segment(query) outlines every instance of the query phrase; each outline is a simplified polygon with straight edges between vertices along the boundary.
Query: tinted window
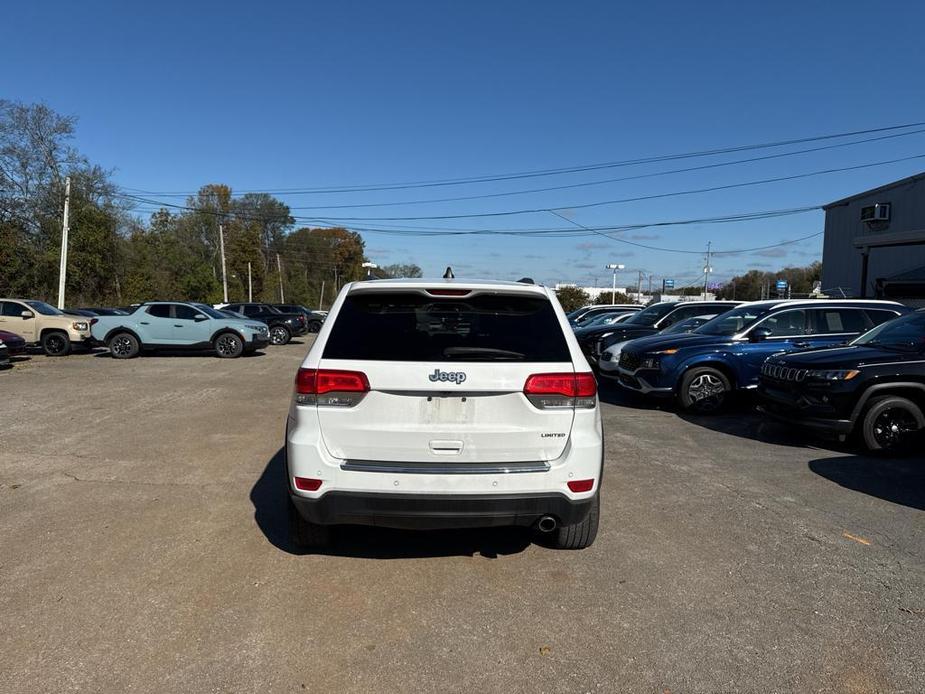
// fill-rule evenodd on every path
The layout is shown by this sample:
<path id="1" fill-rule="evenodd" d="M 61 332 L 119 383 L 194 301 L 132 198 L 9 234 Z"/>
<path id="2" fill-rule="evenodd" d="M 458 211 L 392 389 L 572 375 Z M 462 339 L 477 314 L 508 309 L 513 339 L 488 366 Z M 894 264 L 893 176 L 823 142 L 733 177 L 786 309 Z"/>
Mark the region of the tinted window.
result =
<path id="1" fill-rule="evenodd" d="M 241 308 L 241 310 L 244 314 L 250 316 L 259 315 L 262 311 L 262 307 L 258 305 L 246 305 Z"/>
<path id="2" fill-rule="evenodd" d="M 156 304 L 148 307 L 147 312 L 152 316 L 160 318 L 170 318 L 170 304 Z"/>
<path id="3" fill-rule="evenodd" d="M 762 322 L 759 327 L 770 331 L 770 337 L 783 337 L 804 335 L 806 331 L 805 327 L 806 317 L 806 312 L 802 310 L 786 310 L 772 315 Z"/>
<path id="4" fill-rule="evenodd" d="M 179 305 L 175 305 L 175 318 L 182 320 L 193 320 L 197 315 L 201 315 L 201 312 L 187 305 L 177 304 Z"/>
<path id="5" fill-rule="evenodd" d="M 420 294 L 395 292 L 348 296 L 336 319 L 323 358 L 401 361 L 483 361 L 510 360 L 536 362 L 571 362 L 566 342 L 551 303 L 546 298 L 509 295 L 480 295 L 465 299 L 434 299 Z"/>
<path id="6" fill-rule="evenodd" d="M 843 308 L 828 309 L 813 310 L 815 321 L 814 332 L 818 334 L 837 333 L 855 333 L 859 334 L 865 331 L 868 326 L 866 318 L 862 310 Z"/>
<path id="7" fill-rule="evenodd" d="M 675 324 L 680 321 L 696 316 L 708 313 L 716 313 L 717 311 L 711 308 L 692 304 L 694 305 L 683 306 L 678 308 L 665 317 L 663 321 L 658 326 L 664 328 Z"/>
<path id="8" fill-rule="evenodd" d="M 897 318 L 897 314 L 895 312 L 881 309 L 866 309 L 865 311 L 873 326 L 876 326 L 887 321 Z"/>
<path id="9" fill-rule="evenodd" d="M 625 323 L 628 324 L 651 327 L 661 318 L 676 308 L 678 304 L 672 303 L 661 303 L 659 304 L 654 304 L 640 311 L 626 320 Z"/>
<path id="10" fill-rule="evenodd" d="M 913 350 L 920 351 L 925 349 L 925 313 L 917 312 L 882 324 L 856 339 L 852 344 L 866 344 L 901 350 Z"/>
<path id="11" fill-rule="evenodd" d="M 240 312 L 241 308 L 241 306 L 236 304 L 231 304 L 224 307 L 223 306 L 223 310 L 233 311 L 236 312 Z"/>
<path id="12" fill-rule="evenodd" d="M 17 303 L 11 302 L 0 302 L 0 315 L 11 317 L 20 317 L 23 311 L 26 310 L 25 307 Z"/>

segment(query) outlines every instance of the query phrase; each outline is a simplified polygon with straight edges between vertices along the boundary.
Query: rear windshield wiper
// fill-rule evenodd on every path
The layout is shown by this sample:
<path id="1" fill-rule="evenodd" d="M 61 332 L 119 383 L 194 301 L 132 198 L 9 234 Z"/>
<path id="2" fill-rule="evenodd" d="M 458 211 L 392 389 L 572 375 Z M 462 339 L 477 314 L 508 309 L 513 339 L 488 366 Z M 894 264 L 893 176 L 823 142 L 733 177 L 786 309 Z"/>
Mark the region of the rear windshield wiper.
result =
<path id="1" fill-rule="evenodd" d="M 500 349 L 479 347 L 450 347 L 443 350 L 443 356 L 448 357 L 455 357 L 475 359 L 510 360 L 518 360 L 523 359 L 525 355 L 522 353 Z"/>

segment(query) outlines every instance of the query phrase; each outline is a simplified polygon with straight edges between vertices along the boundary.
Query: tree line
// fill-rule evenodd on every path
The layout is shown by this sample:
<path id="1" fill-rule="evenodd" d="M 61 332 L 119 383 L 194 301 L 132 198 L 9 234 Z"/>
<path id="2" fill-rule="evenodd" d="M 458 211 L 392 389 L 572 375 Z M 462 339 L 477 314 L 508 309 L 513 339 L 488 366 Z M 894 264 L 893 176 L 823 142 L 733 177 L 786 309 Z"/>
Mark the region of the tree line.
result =
<path id="1" fill-rule="evenodd" d="M 0 99 L 0 295 L 55 300 L 57 293 L 66 179 L 70 177 L 70 212 L 66 296 L 68 305 L 121 305 L 153 299 L 196 300 L 214 304 L 223 300 L 221 245 L 223 240 L 229 301 L 247 300 L 250 292 L 255 301 L 280 301 L 280 285 L 286 301 L 313 307 L 330 304 L 342 284 L 367 277 L 365 246 L 362 236 L 345 228 L 297 228 L 289 206 L 265 192 L 236 196 L 227 184 L 208 184 L 175 208 L 162 208 L 146 216 L 138 211 L 139 201 L 118 189 L 110 172 L 91 162 L 72 145 L 77 119 L 59 114 L 42 104 L 24 104 Z M 419 266 L 402 264 L 368 270 L 372 276 L 422 276 Z"/>

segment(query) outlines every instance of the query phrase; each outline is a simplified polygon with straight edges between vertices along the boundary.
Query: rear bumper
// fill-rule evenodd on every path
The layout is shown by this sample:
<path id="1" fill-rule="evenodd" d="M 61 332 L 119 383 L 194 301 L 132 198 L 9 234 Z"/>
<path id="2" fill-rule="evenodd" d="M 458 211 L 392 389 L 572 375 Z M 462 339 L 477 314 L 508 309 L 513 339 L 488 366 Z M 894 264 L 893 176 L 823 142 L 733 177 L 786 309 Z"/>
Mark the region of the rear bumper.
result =
<path id="1" fill-rule="evenodd" d="M 317 499 L 306 498 L 295 494 L 289 494 L 301 516 L 312 523 L 325 525 L 340 524 L 356 524 L 395 528 L 420 529 L 437 529 L 506 526 L 532 526 L 544 515 L 554 516 L 560 524 L 568 525 L 581 522 L 589 512 L 594 497 L 573 501 L 561 494 L 481 495 L 433 495 L 332 491 Z"/>

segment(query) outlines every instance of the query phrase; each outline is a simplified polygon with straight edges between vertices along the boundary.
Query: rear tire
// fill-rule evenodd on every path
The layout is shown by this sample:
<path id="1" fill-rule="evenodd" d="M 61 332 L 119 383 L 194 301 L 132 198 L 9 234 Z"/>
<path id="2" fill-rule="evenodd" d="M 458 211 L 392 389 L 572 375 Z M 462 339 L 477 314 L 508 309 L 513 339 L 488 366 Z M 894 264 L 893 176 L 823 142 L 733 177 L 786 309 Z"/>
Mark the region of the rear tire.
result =
<path id="1" fill-rule="evenodd" d="M 321 328 L 321 321 L 313 320 L 308 322 L 307 328 L 309 333 L 318 333 Z"/>
<path id="2" fill-rule="evenodd" d="M 593 498 L 591 508 L 584 520 L 576 524 L 561 526 L 550 533 L 552 546 L 557 549 L 583 549 L 589 547 L 595 540 L 598 530 L 599 523 L 600 491 Z"/>
<path id="3" fill-rule="evenodd" d="M 678 401 L 682 409 L 689 412 L 700 414 L 710 414 L 718 411 L 724 406 L 732 390 L 732 386 L 728 377 L 720 370 L 710 367 L 696 367 L 687 371 L 681 379 L 678 394 Z"/>
<path id="4" fill-rule="evenodd" d="M 225 332 L 217 336 L 213 343 L 216 355 L 220 358 L 236 358 L 241 356 L 244 351 L 244 342 L 236 333 Z"/>
<path id="5" fill-rule="evenodd" d="M 41 342 L 42 348 L 46 355 L 52 357 L 65 356 L 69 354 L 71 350 L 71 345 L 69 337 L 65 332 L 56 330 L 47 332 L 42 335 Z"/>
<path id="6" fill-rule="evenodd" d="M 274 345 L 286 345 L 291 339 L 291 332 L 284 326 L 278 325 L 270 328 L 269 335 L 270 343 Z"/>
<path id="7" fill-rule="evenodd" d="M 137 357 L 140 353 L 140 344 L 136 337 L 130 333 L 125 332 L 121 332 L 112 336 L 108 342 L 108 346 L 112 358 L 119 359 L 129 359 Z"/>
<path id="8" fill-rule="evenodd" d="M 903 397 L 891 395 L 872 398 L 861 423 L 860 432 L 864 443 L 869 451 L 893 454 L 900 454 L 909 451 L 914 440 L 925 426 L 925 416 L 917 404 Z"/>
<path id="9" fill-rule="evenodd" d="M 298 548 L 308 550 L 312 549 L 317 550 L 329 547 L 332 543 L 333 532 L 330 526 L 316 524 L 305 520 L 297 510 L 293 501 L 289 497 L 288 504 L 290 537 L 293 544 Z"/>

